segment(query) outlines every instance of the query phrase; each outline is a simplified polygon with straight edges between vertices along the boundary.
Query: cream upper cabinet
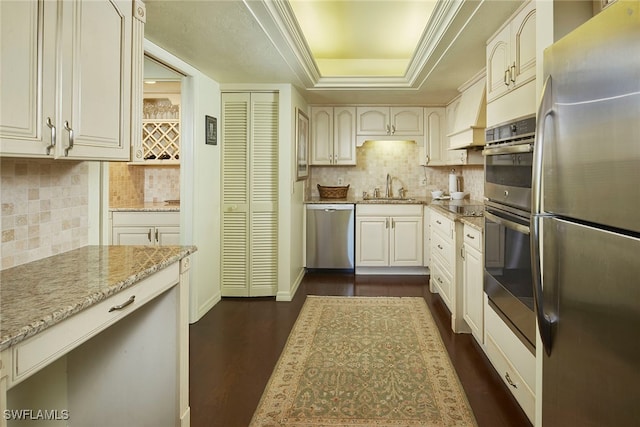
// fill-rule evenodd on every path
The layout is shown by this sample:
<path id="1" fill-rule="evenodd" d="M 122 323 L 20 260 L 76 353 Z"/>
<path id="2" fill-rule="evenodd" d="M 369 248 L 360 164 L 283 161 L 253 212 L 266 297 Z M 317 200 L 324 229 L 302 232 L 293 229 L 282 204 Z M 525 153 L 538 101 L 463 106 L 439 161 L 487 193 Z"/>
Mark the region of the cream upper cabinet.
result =
<path id="1" fill-rule="evenodd" d="M 419 164 L 423 166 L 475 165 L 483 165 L 483 157 L 477 152 L 470 152 L 464 149 L 450 150 L 447 136 L 453 126 L 451 122 L 455 115 L 456 102 L 453 102 L 446 107 L 424 108 L 424 124 L 425 129 L 424 138 L 424 142 L 421 146 L 419 158 Z"/>
<path id="2" fill-rule="evenodd" d="M 501 29 L 487 42 L 486 60 L 487 86 L 487 127 L 492 126 L 535 113 L 536 101 L 535 85 L 536 69 L 536 16 L 535 1 L 530 1 L 523 5 Z"/>
<path id="3" fill-rule="evenodd" d="M 535 78 L 536 48 L 536 42 L 535 1 L 530 1 L 526 6 L 519 10 L 512 18 L 487 44 L 487 101 L 489 102 L 513 89 L 530 81 Z"/>
<path id="4" fill-rule="evenodd" d="M 310 165 L 356 165 L 356 144 L 355 140 L 356 128 L 356 108 L 348 106 L 311 107 L 311 146 Z"/>
<path id="5" fill-rule="evenodd" d="M 64 158 L 90 160 L 126 160 L 130 159 L 132 106 L 132 73 L 142 69 L 142 30 L 145 13 L 143 3 L 127 0 L 71 1 L 59 2 L 30 0 L 19 2 L 1 2 L 2 75 L 1 86 L 0 152 L 3 156 Z"/>
<path id="6" fill-rule="evenodd" d="M 358 146 L 368 139 L 390 140 L 395 139 L 418 139 L 421 144 L 424 133 L 424 112 L 422 107 L 409 107 L 363 106 L 356 109 L 357 121 Z"/>

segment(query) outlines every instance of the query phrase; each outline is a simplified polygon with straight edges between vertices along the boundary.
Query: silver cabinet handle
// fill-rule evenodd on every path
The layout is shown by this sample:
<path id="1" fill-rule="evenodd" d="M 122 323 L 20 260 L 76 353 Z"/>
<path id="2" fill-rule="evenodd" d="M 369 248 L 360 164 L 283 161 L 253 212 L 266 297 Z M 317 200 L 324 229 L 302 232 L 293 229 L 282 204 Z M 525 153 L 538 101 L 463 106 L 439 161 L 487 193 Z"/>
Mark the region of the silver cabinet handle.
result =
<path id="1" fill-rule="evenodd" d="M 510 66 L 509 72 L 510 76 L 510 80 L 513 84 L 514 83 L 516 82 L 515 77 L 516 68 L 515 61 L 511 67 Z"/>
<path id="2" fill-rule="evenodd" d="M 159 231 L 157 228 L 155 231 L 155 241 L 159 243 Z"/>
<path id="3" fill-rule="evenodd" d="M 385 228 L 387 228 L 388 230 L 389 226 L 389 220 L 387 217 L 385 220 Z"/>
<path id="4" fill-rule="evenodd" d="M 121 310 L 134 302 L 135 298 L 135 295 L 132 295 L 128 300 L 121 304 L 113 306 L 108 310 L 109 312 Z"/>
<path id="5" fill-rule="evenodd" d="M 475 236 L 471 235 L 467 233 L 466 236 L 467 237 L 471 239 L 475 239 Z"/>
<path id="6" fill-rule="evenodd" d="M 442 225 L 442 223 L 438 220 L 436 220 L 436 223 L 440 225 Z"/>
<path id="7" fill-rule="evenodd" d="M 437 277 L 436 279 L 441 285 L 443 283 L 440 277 Z"/>
<path id="8" fill-rule="evenodd" d="M 152 242 L 152 236 L 151 238 L 152 230 L 153 229 L 149 229 L 148 233 L 147 237 L 148 236 L 149 243 L 150 242 Z"/>
<path id="9" fill-rule="evenodd" d="M 396 129 L 395 125 L 392 125 L 391 128 L 392 129 L 391 134 L 394 135 L 396 131 Z"/>
<path id="10" fill-rule="evenodd" d="M 386 127 L 386 132 L 388 136 L 391 132 L 390 127 L 391 126 L 387 124 Z"/>
<path id="11" fill-rule="evenodd" d="M 64 129 L 68 131 L 69 133 L 69 144 L 65 149 L 65 157 L 67 157 L 70 150 L 73 149 L 74 145 L 74 133 L 73 129 L 69 126 L 69 122 L 65 120 L 64 125 Z"/>
<path id="12" fill-rule="evenodd" d="M 391 227 L 394 228 L 395 228 L 395 221 L 393 218 L 391 221 Z"/>
<path id="13" fill-rule="evenodd" d="M 503 80 L 504 84 L 507 86 L 509 86 L 510 79 L 509 75 L 510 71 L 510 68 L 507 68 L 504 73 Z"/>
<path id="14" fill-rule="evenodd" d="M 56 128 L 53 124 L 50 117 L 48 117 L 46 123 L 46 125 L 50 128 L 51 136 L 51 143 L 50 145 L 46 147 L 46 153 L 48 156 L 51 152 L 51 148 L 52 149 L 55 147 L 56 143 Z"/>
<path id="15" fill-rule="evenodd" d="M 441 250 L 443 250 L 443 247 L 442 246 L 438 244 L 437 247 Z"/>

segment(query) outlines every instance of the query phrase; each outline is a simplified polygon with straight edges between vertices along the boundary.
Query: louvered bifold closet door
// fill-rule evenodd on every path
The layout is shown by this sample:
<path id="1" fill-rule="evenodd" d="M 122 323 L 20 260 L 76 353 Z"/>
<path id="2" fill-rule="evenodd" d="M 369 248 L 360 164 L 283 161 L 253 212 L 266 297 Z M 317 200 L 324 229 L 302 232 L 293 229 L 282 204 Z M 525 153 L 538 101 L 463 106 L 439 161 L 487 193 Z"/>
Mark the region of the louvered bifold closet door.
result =
<path id="1" fill-rule="evenodd" d="M 249 129 L 250 93 L 223 93 L 222 98 L 221 133 L 222 165 L 222 217 L 221 284 L 221 291 L 223 296 L 249 296 L 249 277 L 248 273 L 249 259 L 249 170 L 248 166 L 249 156 L 249 143 L 250 133 Z"/>
<path id="2" fill-rule="evenodd" d="M 275 295 L 277 291 L 278 237 L 278 95 L 274 93 L 253 93 L 251 101 L 251 112 L 250 177 L 250 290 L 250 296 L 266 296 Z"/>
<path id="3" fill-rule="evenodd" d="M 274 93 L 223 93 L 222 98 L 222 117 L 221 122 L 222 144 L 222 245 L 221 286 L 222 296 L 273 296 L 277 293 L 278 190 L 278 96 Z"/>

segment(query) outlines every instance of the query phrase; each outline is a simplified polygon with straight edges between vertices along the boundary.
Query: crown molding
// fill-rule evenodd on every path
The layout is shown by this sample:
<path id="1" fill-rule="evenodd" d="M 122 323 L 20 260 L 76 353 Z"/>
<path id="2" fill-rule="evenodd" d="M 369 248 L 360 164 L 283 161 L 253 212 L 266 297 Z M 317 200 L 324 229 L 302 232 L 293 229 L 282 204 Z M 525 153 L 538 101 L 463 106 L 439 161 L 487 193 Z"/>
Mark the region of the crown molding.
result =
<path id="1" fill-rule="evenodd" d="M 338 77 L 322 76 L 301 31 L 289 2 L 285 0 L 243 0 L 265 33 L 308 90 L 339 89 L 418 89 L 425 81 L 431 70 L 425 70 L 437 50 L 441 48 L 440 43 L 465 4 L 465 0 L 445 0 L 439 1 L 420 39 L 404 75 L 400 76 L 342 76 Z M 440 54 L 435 61 L 436 65 L 443 54 Z"/>

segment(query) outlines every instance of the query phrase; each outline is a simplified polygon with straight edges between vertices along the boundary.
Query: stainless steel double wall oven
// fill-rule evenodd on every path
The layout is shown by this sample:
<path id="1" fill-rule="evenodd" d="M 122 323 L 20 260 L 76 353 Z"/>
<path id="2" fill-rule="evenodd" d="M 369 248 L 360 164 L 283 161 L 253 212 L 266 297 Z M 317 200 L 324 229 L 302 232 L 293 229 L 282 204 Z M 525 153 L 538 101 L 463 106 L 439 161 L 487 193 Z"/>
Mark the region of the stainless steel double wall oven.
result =
<path id="1" fill-rule="evenodd" d="M 536 338 L 536 329 L 531 268 L 530 239 L 531 195 L 533 152 L 536 124 L 535 115 L 486 130 L 486 145 L 483 153 L 485 160 L 485 254 L 484 287 L 489 299 L 489 303 L 529 350 L 534 354 Z"/>

